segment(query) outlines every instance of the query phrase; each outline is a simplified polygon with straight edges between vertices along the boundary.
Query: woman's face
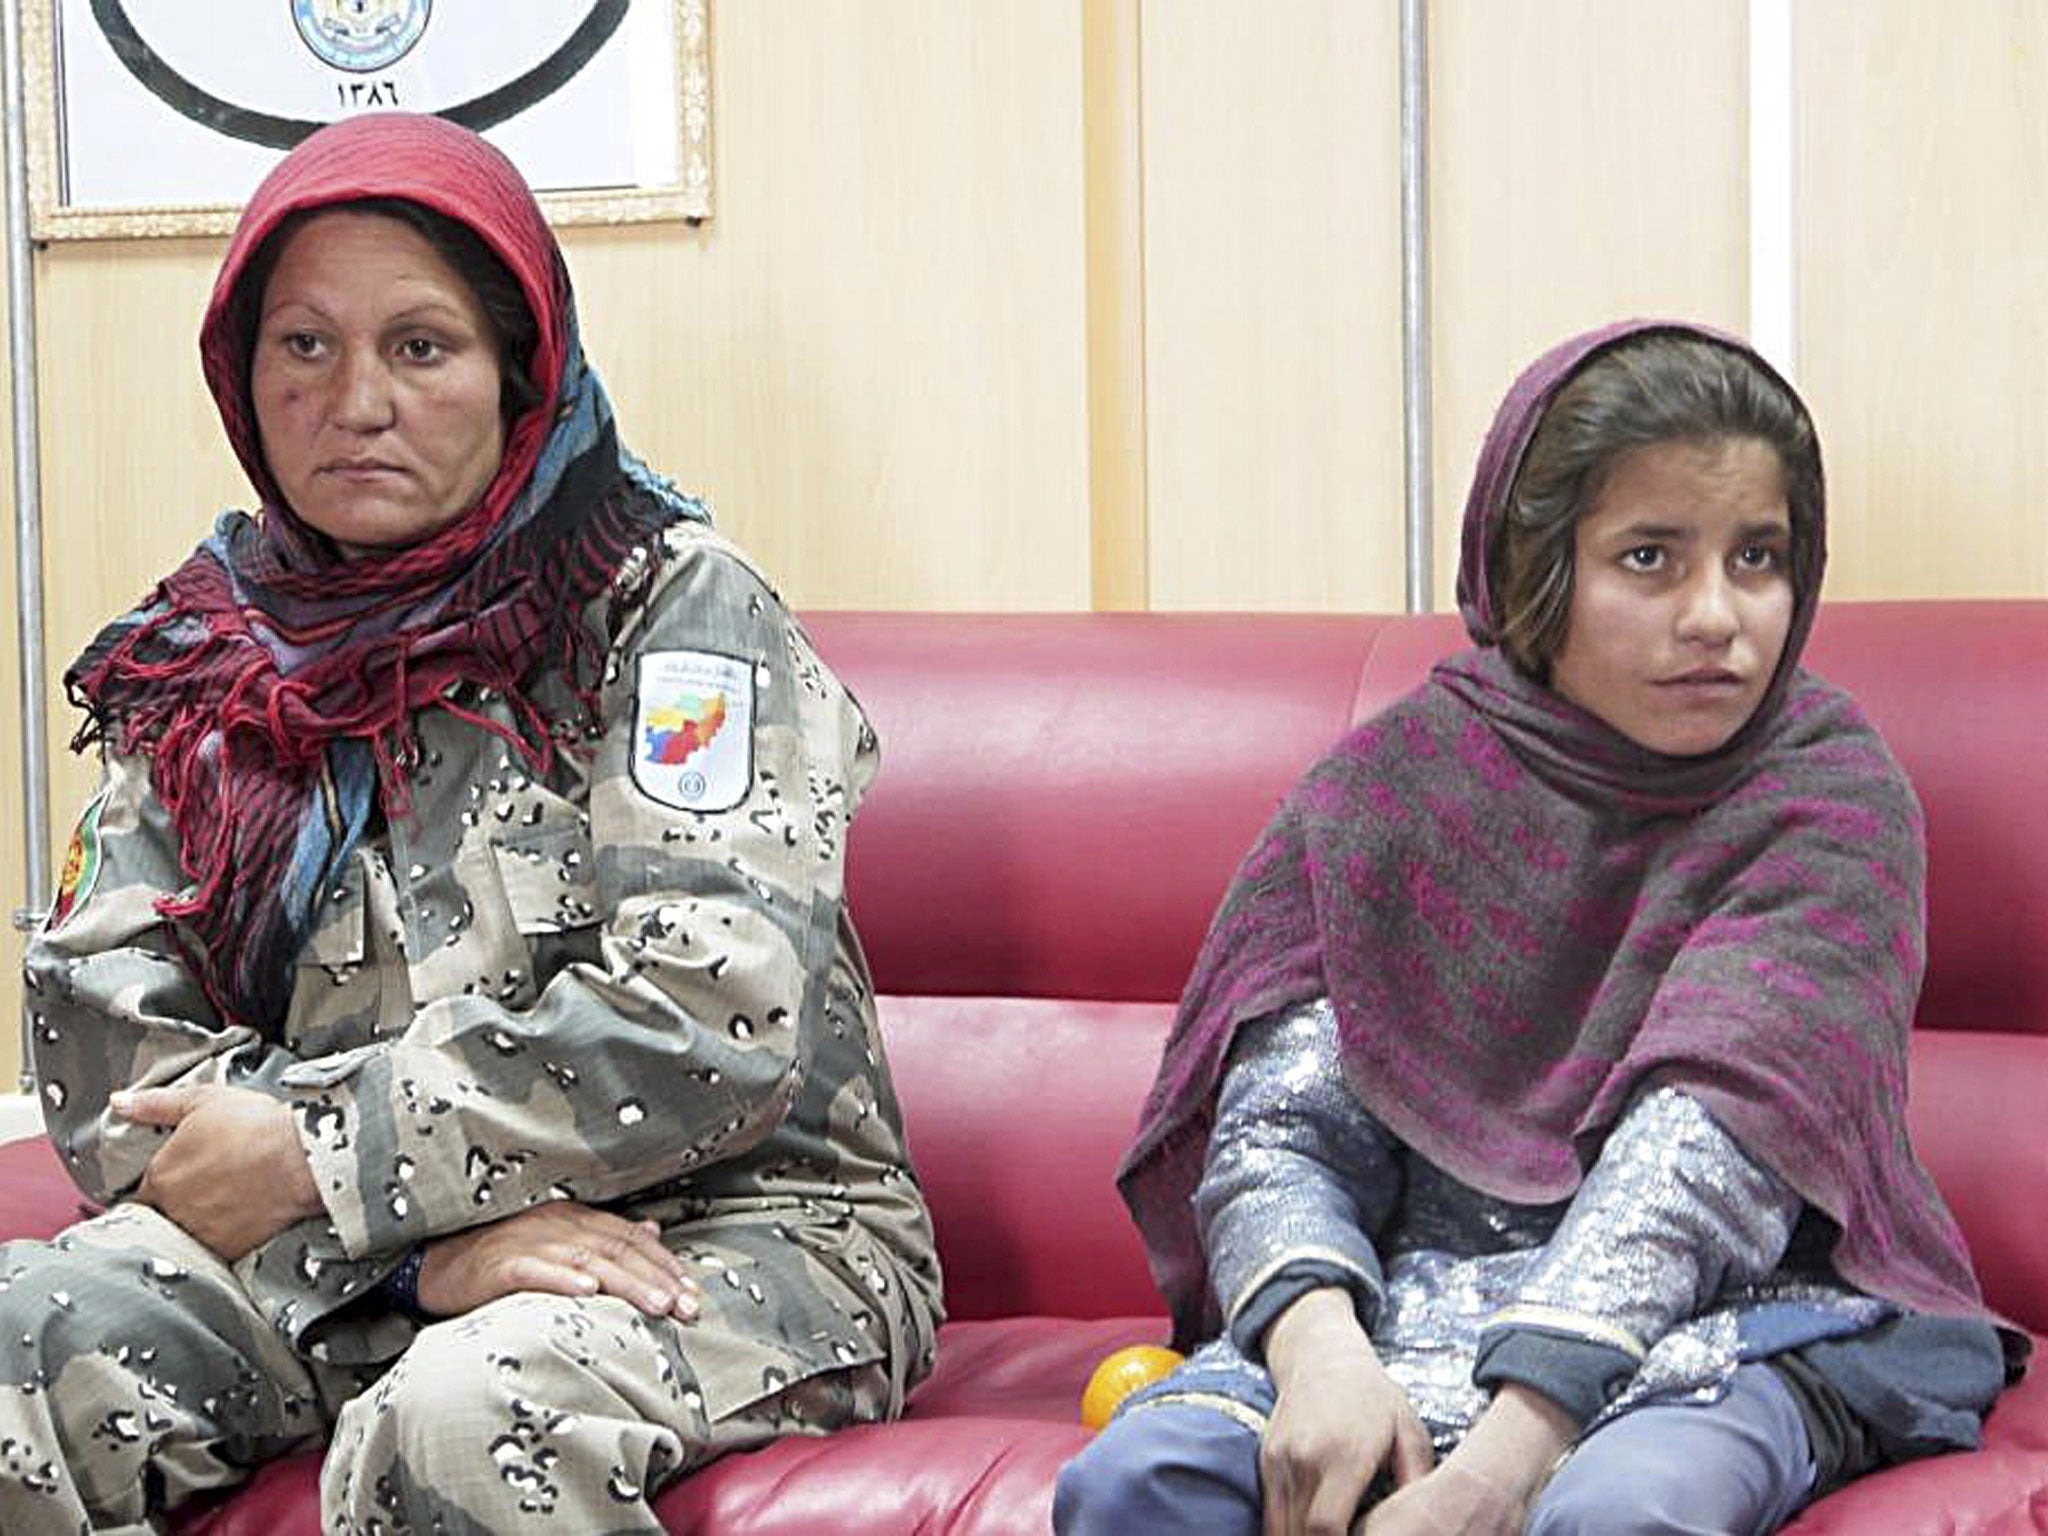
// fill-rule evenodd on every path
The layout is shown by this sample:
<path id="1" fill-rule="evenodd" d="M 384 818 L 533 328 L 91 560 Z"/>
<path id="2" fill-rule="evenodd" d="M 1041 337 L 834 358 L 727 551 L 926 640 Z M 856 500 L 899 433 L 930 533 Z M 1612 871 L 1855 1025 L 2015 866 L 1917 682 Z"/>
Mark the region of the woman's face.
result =
<path id="1" fill-rule="evenodd" d="M 1774 675 L 1789 633 L 1795 601 L 1791 579 L 1791 525 L 1781 465 L 1773 448 L 1757 438 L 1662 443 L 1632 450 L 1616 461 L 1597 499 L 1576 526 L 1572 600 L 1564 643 L 1551 666 L 1554 690 L 1646 749 L 1677 756 L 1711 753 L 1732 738 L 1755 710 Z"/>
<path id="2" fill-rule="evenodd" d="M 331 537 L 348 556 L 418 543 L 452 522 L 476 503 L 497 472 L 504 447 L 498 342 L 471 288 L 426 239 L 409 226 L 387 216 L 339 210 L 315 215 L 288 235 L 262 296 L 252 364 L 253 407 L 265 462 L 289 506 L 304 522 Z"/>

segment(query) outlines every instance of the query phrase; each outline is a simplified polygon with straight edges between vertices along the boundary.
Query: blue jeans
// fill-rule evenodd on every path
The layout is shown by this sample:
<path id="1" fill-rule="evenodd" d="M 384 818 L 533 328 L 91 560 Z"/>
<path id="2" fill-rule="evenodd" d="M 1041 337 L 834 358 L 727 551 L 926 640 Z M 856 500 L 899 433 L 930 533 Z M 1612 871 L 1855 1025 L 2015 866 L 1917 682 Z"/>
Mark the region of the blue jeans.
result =
<path id="1" fill-rule="evenodd" d="M 1765 1364 L 1739 1366 L 1726 1393 L 1718 1402 L 1651 1405 L 1628 1412 L 1588 1435 L 1546 1485 L 1525 1528 L 1531 1536 L 1768 1536 L 1792 1516 L 1812 1492 L 1815 1473 L 1803 1418 L 1783 1381 Z M 1117 1536 L 1184 1531 L 1216 1536 L 1258 1536 L 1260 1520 L 1257 1413 L 1238 1415 L 1183 1401 L 1136 1406 L 1116 1419 L 1061 1471 L 1055 1491 L 1054 1527 L 1059 1536 Z"/>

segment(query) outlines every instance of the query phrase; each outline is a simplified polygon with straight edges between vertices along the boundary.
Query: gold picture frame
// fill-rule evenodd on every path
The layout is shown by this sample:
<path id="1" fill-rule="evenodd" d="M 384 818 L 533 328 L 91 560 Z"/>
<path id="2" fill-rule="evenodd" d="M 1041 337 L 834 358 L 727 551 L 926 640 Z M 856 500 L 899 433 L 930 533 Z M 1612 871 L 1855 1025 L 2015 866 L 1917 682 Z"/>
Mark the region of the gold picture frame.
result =
<path id="1" fill-rule="evenodd" d="M 40 241 L 211 235 L 232 231 L 241 203 L 264 167 L 319 121 L 246 110 L 207 92 L 148 47 L 120 0 L 24 0 L 22 16 L 31 236 Z M 617 103 L 617 114 L 634 120 L 603 124 L 615 146 L 638 134 L 661 168 L 648 179 L 605 177 L 602 185 L 538 176 L 508 139 L 523 131 L 545 142 L 552 160 L 574 153 L 560 128 L 540 131 L 548 105 L 543 97 L 522 105 L 509 86 L 467 101 L 447 114 L 495 136 L 532 182 L 545 212 L 556 224 L 614 224 L 666 220 L 705 221 L 712 212 L 712 104 L 709 0 L 592 0 L 570 44 L 604 26 L 596 44 L 584 43 L 580 61 L 566 44 L 514 85 L 546 75 L 552 91 L 602 54 L 611 71 L 634 70 L 634 100 Z M 74 199 L 67 149 L 93 130 L 94 91 L 105 101 L 117 96 L 123 120 L 161 119 L 164 133 L 204 139 L 245 185 L 232 185 L 224 172 L 220 195 L 155 198 L 147 189 Z M 396 84 L 354 58 L 338 69 L 324 56 L 311 64 L 295 55 L 289 64 L 300 73 L 326 68 L 344 108 L 353 89 L 361 108 L 411 104 L 379 98 Z M 630 21 L 673 39 L 673 77 L 618 35 Z M 422 29 L 432 6 L 488 5 L 501 49 L 509 9 L 496 0 L 398 0 L 384 9 L 416 13 Z M 139 183 L 152 174 L 148 161 L 172 158 L 155 146 L 121 165 Z M 293 21 L 321 9 L 315 0 L 268 0 Z M 67 24 L 73 29 L 74 59 L 91 52 L 93 68 L 66 69 Z M 670 107 L 676 134 L 671 158 L 662 108 Z M 562 115 L 581 132 L 591 114 Z M 235 60 L 244 71 L 259 67 L 253 58 Z M 86 21 L 97 35 L 76 36 Z M 137 56 L 154 68 L 147 77 Z"/>

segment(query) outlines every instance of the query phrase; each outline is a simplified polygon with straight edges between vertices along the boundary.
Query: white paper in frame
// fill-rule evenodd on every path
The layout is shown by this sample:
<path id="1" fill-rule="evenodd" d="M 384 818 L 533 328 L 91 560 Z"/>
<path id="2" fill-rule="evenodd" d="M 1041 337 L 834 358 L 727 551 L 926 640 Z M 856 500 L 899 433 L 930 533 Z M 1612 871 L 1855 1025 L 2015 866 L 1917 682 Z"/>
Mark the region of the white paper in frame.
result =
<path id="1" fill-rule="evenodd" d="M 29 123 L 31 234 L 40 240 L 213 234 L 229 231 L 250 192 L 286 149 L 322 123 L 380 108 L 437 112 L 482 132 L 518 164 L 553 222 L 567 224 L 707 219 L 711 212 L 711 114 L 709 0 L 206 0 L 23 0 L 24 67 Z"/>

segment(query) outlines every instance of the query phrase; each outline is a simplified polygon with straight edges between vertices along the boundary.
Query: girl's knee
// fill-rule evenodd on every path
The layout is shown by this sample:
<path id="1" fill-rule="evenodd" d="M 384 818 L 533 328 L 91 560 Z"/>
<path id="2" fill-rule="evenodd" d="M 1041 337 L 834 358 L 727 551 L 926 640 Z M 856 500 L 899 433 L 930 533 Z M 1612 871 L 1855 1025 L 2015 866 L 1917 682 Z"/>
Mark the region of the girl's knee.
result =
<path id="1" fill-rule="evenodd" d="M 1776 1374 L 1764 1365 L 1741 1366 L 1719 1402 L 1646 1407 L 1625 1415 L 1587 1437 L 1544 1490 L 1526 1528 L 1527 1536 L 1768 1536 L 1797 1510 L 1811 1491 L 1814 1467 L 1802 1418 Z"/>
<path id="2" fill-rule="evenodd" d="M 1256 1533 L 1261 1518 L 1257 1467 L 1258 1432 L 1212 1410 L 1190 1405 L 1160 1405 L 1139 1408 L 1113 1420 L 1082 1452 L 1062 1468 L 1055 1485 L 1054 1528 L 1062 1536 L 1127 1536 L 1136 1531 L 1198 1530 L 1207 1533 Z"/>
<path id="3" fill-rule="evenodd" d="M 1664 1507 L 1666 1492 L 1632 1482 L 1614 1486 L 1586 1476 L 1553 1483 L 1540 1498 L 1525 1527 L 1524 1536 L 1671 1536 L 1696 1528 L 1691 1524 L 1672 1524 Z"/>
<path id="4" fill-rule="evenodd" d="M 1649 1483 L 1633 1478 L 1605 1484 L 1588 1479 L 1556 1494 L 1546 1491 L 1525 1527 L 1523 1536 L 1747 1536 L 1759 1536 L 1775 1527 L 1727 1523 L 1735 1517 L 1712 1506 L 1699 1482 L 1666 1477 Z"/>
<path id="5" fill-rule="evenodd" d="M 1146 1474 L 1146 1456 L 1142 1438 L 1120 1433 L 1132 1420 L 1125 1418 L 1106 1425 L 1082 1451 L 1061 1467 L 1054 1486 L 1053 1525 L 1059 1536 L 1084 1536 L 1093 1532 L 1131 1529 L 1127 1506 L 1138 1497 Z"/>

